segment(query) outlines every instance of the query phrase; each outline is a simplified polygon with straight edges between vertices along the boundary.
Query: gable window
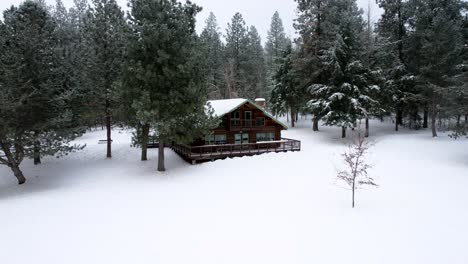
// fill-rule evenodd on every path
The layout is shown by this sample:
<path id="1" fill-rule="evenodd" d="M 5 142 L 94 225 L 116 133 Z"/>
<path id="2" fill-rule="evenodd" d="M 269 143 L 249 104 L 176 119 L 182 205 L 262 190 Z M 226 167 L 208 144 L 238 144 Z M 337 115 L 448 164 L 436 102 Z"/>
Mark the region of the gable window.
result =
<path id="1" fill-rule="evenodd" d="M 256 126 L 265 126 L 265 118 L 263 117 L 257 117 L 256 120 Z"/>
<path id="2" fill-rule="evenodd" d="M 267 133 L 257 133 L 256 136 L 257 142 L 268 142 L 275 141 L 275 134 L 274 132 L 271 132 Z"/>
<path id="3" fill-rule="evenodd" d="M 234 126 L 240 126 L 241 124 L 240 115 L 240 111 L 235 111 L 231 113 L 231 125 Z"/>
<path id="4" fill-rule="evenodd" d="M 253 126 L 252 117 L 252 112 L 250 111 L 245 111 L 244 114 L 245 118 L 244 122 L 245 120 L 245 127 L 251 127 Z"/>
<path id="5" fill-rule="evenodd" d="M 209 135 L 205 137 L 205 144 L 208 145 L 220 145 L 227 144 L 227 138 L 226 134 L 217 134 L 215 135 Z"/>

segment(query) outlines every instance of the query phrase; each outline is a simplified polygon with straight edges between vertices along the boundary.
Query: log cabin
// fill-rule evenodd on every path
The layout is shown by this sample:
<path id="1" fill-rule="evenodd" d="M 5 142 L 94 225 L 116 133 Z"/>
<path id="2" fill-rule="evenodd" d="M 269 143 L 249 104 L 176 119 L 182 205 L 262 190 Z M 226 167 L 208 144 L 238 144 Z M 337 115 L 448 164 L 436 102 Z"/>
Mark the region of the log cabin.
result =
<path id="1" fill-rule="evenodd" d="M 282 131 L 289 129 L 286 125 L 277 119 L 264 108 L 265 99 L 258 99 L 255 103 L 248 99 L 229 99 L 225 100 L 213 100 L 207 102 L 207 109 L 211 108 L 213 111 L 213 115 L 221 119 L 220 125 L 216 128 L 212 129 L 212 133 L 201 139 L 196 140 L 190 145 L 177 145 L 170 146 L 174 151 L 188 161 L 195 163 L 198 161 L 205 161 L 232 157 L 249 156 L 272 152 L 300 151 L 301 146 L 300 141 L 282 138 Z"/>

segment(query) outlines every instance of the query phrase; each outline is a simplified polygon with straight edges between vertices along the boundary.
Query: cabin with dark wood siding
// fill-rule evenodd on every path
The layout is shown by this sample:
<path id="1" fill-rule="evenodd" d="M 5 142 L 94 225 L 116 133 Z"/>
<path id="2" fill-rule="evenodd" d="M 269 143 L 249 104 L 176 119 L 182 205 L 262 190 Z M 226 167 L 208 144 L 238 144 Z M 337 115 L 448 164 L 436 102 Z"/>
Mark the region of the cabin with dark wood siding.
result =
<path id="1" fill-rule="evenodd" d="M 282 138 L 281 132 L 288 129 L 288 127 L 269 113 L 262 107 L 250 100 L 246 99 L 229 99 L 227 100 L 216 100 L 207 102 L 207 109 L 211 109 L 214 115 L 218 117 L 222 120 L 219 126 L 213 129 L 211 134 L 202 139 L 198 139 L 189 146 L 176 144 L 172 146 L 173 150 L 187 160 L 193 162 L 220 159 L 230 157 L 236 157 L 250 155 L 255 155 L 272 152 L 300 151 L 300 141 Z"/>

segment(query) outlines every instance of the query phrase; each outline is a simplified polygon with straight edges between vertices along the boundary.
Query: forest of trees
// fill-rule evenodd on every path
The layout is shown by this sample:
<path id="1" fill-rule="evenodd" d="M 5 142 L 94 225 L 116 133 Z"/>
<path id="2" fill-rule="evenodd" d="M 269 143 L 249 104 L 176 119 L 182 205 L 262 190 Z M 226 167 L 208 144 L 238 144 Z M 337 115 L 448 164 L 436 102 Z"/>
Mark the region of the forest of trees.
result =
<path id="1" fill-rule="evenodd" d="M 461 0 L 375 0 L 384 13 L 376 23 L 372 23 L 370 10 L 366 15 L 353 0 L 297 0 L 298 17 L 293 24 L 298 38 L 292 39 L 286 35 L 280 13 L 272 14 L 271 27 L 264 45 L 256 26 L 248 26 L 241 13 L 234 14 L 224 33 L 220 31 L 215 14 L 210 14 L 201 34 L 195 33 L 196 17 L 202 8 L 188 1 L 184 3 L 174 0 L 129 0 L 127 15 L 115 0 L 74 0 L 74 6 L 67 10 L 60 0 L 50 7 L 42 0 L 27 0 L 17 7 L 13 6 L 4 11 L 0 24 L 0 165 L 9 166 L 21 185 L 26 180 L 19 166 L 28 157 L 37 165 L 43 156 L 61 156 L 85 148 L 70 143 L 92 127 L 101 126 L 107 130 L 107 157 L 112 158 L 112 127 L 119 126 L 135 128 L 134 143 L 142 149 L 141 160 L 147 160 L 147 141 L 153 136 L 160 142 L 158 170 L 164 171 L 164 144 L 171 142 L 187 143 L 208 133 L 219 121 L 206 113 L 205 104 L 207 99 L 250 98 L 267 98 L 269 110 L 278 115 L 287 115 L 293 126 L 299 115 L 312 115 L 313 131 L 318 131 L 320 124 L 340 127 L 345 138 L 348 129 L 355 129 L 360 119 L 366 123 L 366 137 L 371 135 L 369 120 L 391 118 L 397 131 L 402 125 L 412 129 L 429 129 L 435 138 L 440 130 L 452 131 L 452 137 L 466 136 L 468 131 L 468 4 Z"/>

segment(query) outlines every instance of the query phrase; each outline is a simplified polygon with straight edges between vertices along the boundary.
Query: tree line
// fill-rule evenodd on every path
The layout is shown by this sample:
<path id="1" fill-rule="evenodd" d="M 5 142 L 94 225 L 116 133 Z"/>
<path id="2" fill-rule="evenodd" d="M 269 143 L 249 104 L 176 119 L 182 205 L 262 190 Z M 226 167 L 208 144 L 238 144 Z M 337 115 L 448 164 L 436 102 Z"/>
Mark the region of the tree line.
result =
<path id="1" fill-rule="evenodd" d="M 235 14 L 226 32 L 226 42 L 223 41 L 214 14 L 211 14 L 202 33 L 198 36 L 195 31 L 196 16 L 202 8 L 190 2 L 182 3 L 175 0 L 130 0 L 128 4 L 129 10 L 126 15 L 115 0 L 76 0 L 71 8 L 67 9 L 61 0 L 57 0 L 55 6 L 49 6 L 42 0 L 27 0 L 17 7 L 13 6 L 4 11 L 0 26 L 0 164 L 9 166 L 21 185 L 26 180 L 19 166 L 25 158 L 32 158 L 35 165 L 40 164 L 43 156 L 62 156 L 82 149 L 86 146 L 71 145 L 72 141 L 85 133 L 87 128 L 99 125 L 106 128 L 107 157 L 112 158 L 112 127 L 123 126 L 134 128 L 134 145 L 142 148 L 141 159 L 147 161 L 147 144 L 151 137 L 157 138 L 159 146 L 158 171 L 164 171 L 164 145 L 173 142 L 190 143 L 194 138 L 203 137 L 219 122 L 205 106 L 206 99 L 224 99 L 236 97 L 267 97 L 269 93 L 268 74 L 272 74 L 274 61 L 287 41 L 279 14 L 275 14 L 273 21 L 275 27 L 270 35 L 265 56 L 260 36 L 255 26 L 247 27 L 240 13 Z"/>
<path id="2" fill-rule="evenodd" d="M 184 3 L 174 0 L 129 0 L 127 15 L 115 0 L 74 0 L 74 6 L 67 9 L 60 0 L 53 6 L 47 6 L 43 0 L 27 0 L 17 7 L 13 6 L 4 11 L 0 26 L 0 164 L 8 166 L 21 184 L 26 180 L 19 166 L 26 157 L 39 165 L 43 156 L 62 156 L 86 147 L 70 143 L 91 127 L 102 124 L 106 129 L 107 157 L 112 158 L 112 126 L 134 127 L 134 145 L 142 147 L 141 160 L 147 160 L 147 142 L 154 136 L 159 142 L 158 170 L 164 171 L 164 146 L 172 142 L 189 143 L 194 139 L 205 135 L 220 122 L 205 105 L 207 99 L 250 98 L 264 97 L 268 99 L 268 107 L 276 114 L 289 114 L 293 125 L 300 113 L 313 115 L 313 130 L 319 130 L 319 123 L 341 127 L 344 138 L 348 129 L 355 128 L 359 120 L 366 120 L 366 137 L 370 134 L 369 119 L 392 116 L 396 129 L 405 124 L 414 129 L 431 127 L 433 135 L 437 137 L 437 128 L 445 125 L 454 131 L 453 137 L 466 135 L 468 123 L 467 52 L 467 3 L 460 0 L 376 0 L 384 13 L 375 25 L 357 5 L 355 0 L 297 0 L 298 17 L 293 24 L 299 37 L 293 41 L 286 36 L 279 12 L 273 15 L 265 46 L 255 26 L 248 26 L 240 13 L 233 15 L 224 35 L 220 32 L 215 14 L 211 13 L 200 36 L 195 32 L 196 16 L 202 8 L 188 1 Z"/>
<path id="3" fill-rule="evenodd" d="M 413 129 L 430 128 L 433 136 L 437 137 L 439 128 L 454 130 L 454 137 L 466 135 L 468 123 L 468 88 L 467 84 L 468 68 L 468 26 L 467 3 L 460 0 L 375 0 L 384 12 L 376 24 L 372 23 L 370 11 L 366 14 L 358 7 L 355 0 L 296 0 L 298 7 L 298 17 L 294 25 L 299 35 L 294 47 L 283 53 L 281 66 L 274 76 L 275 86 L 271 95 L 271 101 L 274 112 L 290 113 L 294 123 L 294 116 L 301 112 L 313 115 L 313 130 L 318 131 L 320 120 L 326 125 L 342 127 L 342 137 L 346 137 L 346 130 L 355 128 L 359 120 L 366 120 L 366 136 L 369 136 L 369 118 L 393 117 L 396 131 L 404 124 Z"/>

